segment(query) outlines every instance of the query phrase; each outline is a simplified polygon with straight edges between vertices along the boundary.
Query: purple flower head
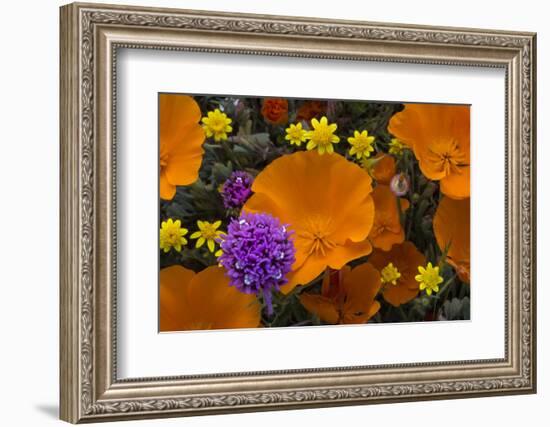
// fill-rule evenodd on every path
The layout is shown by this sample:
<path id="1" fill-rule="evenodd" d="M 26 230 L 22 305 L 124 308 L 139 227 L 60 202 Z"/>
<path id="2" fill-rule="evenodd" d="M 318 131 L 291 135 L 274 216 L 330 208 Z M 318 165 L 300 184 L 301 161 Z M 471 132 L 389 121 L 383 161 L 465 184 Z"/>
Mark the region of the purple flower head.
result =
<path id="1" fill-rule="evenodd" d="M 270 316 L 273 311 L 271 301 L 271 292 L 288 282 L 286 276 L 290 271 L 295 259 L 295 250 L 290 231 L 279 220 L 268 214 L 243 213 L 239 218 L 231 221 L 221 244 L 223 253 L 219 259 L 219 263 L 226 269 L 231 285 L 236 287 L 239 291 L 249 294 L 253 293 L 257 294 L 262 293 Z"/>
<path id="2" fill-rule="evenodd" d="M 252 193 L 251 188 L 253 180 L 252 176 L 246 172 L 242 171 L 234 171 L 223 185 L 221 192 L 223 200 L 224 206 L 227 209 L 240 209 L 248 199 Z"/>

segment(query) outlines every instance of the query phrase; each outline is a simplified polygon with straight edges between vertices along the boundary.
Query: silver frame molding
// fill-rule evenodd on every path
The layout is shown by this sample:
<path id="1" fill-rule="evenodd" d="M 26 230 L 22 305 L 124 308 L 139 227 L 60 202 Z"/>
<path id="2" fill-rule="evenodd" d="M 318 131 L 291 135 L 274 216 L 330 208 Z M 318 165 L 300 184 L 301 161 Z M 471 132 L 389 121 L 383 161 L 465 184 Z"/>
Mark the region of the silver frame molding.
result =
<path id="1" fill-rule="evenodd" d="M 536 34 L 528 33 L 345 21 L 89 4 L 73 4 L 61 7 L 60 120 L 61 151 L 60 258 L 60 418 L 73 423 L 251 411 L 471 397 L 536 392 L 536 235 L 535 130 Z M 174 50 L 363 61 L 380 61 L 504 68 L 507 86 L 502 90 L 506 101 L 506 171 L 505 254 L 505 357 L 501 359 L 319 369 L 122 380 L 117 378 L 116 357 L 116 62 L 118 48 Z"/>

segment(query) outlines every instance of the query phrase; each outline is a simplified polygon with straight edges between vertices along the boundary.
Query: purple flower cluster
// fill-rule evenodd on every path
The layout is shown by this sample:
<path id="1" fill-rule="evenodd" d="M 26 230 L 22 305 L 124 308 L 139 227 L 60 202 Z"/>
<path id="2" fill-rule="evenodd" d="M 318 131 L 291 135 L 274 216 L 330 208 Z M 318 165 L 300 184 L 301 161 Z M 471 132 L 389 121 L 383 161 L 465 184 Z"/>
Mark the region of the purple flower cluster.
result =
<path id="1" fill-rule="evenodd" d="M 248 199 L 252 193 L 251 189 L 253 178 L 249 173 L 242 171 L 234 171 L 223 185 L 221 192 L 225 209 L 240 209 Z"/>
<path id="2" fill-rule="evenodd" d="M 236 287 L 239 291 L 249 294 L 253 293 L 257 294 L 262 293 L 270 316 L 272 313 L 271 292 L 288 282 L 286 276 L 290 271 L 295 259 L 295 250 L 290 231 L 275 218 L 268 214 L 261 214 L 243 213 L 240 217 L 231 221 L 221 244 L 223 253 L 219 259 L 220 264 L 226 269 L 231 285 Z"/>

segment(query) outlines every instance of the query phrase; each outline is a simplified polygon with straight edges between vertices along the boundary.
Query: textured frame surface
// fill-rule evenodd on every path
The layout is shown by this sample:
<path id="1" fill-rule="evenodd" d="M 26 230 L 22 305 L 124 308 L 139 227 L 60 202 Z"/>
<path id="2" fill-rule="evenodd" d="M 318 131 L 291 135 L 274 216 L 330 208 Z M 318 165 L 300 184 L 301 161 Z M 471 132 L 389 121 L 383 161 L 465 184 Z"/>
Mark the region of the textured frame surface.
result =
<path id="1" fill-rule="evenodd" d="M 61 8 L 61 64 L 60 103 L 61 167 L 60 346 L 61 418 L 72 423 L 108 420 L 206 414 L 245 411 L 467 397 L 498 394 L 534 393 L 536 389 L 535 288 L 536 269 L 535 107 L 535 34 L 525 33 L 312 19 L 73 3 Z M 506 177 L 506 261 L 505 354 L 504 359 L 303 370 L 121 380 L 116 376 L 116 115 L 116 51 L 120 47 L 321 58 L 496 67 L 506 70 Z"/>

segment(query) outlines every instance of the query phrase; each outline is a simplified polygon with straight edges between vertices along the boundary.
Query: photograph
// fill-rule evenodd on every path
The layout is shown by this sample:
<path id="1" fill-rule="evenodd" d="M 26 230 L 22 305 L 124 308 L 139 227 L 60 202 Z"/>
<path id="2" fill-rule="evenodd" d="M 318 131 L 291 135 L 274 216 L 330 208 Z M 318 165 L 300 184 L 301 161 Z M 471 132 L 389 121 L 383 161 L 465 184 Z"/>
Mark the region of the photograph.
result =
<path id="1" fill-rule="evenodd" d="M 158 93 L 159 194 L 159 332 L 205 330 L 470 320 L 470 105 L 330 99 L 310 99 L 209 94 Z"/>

